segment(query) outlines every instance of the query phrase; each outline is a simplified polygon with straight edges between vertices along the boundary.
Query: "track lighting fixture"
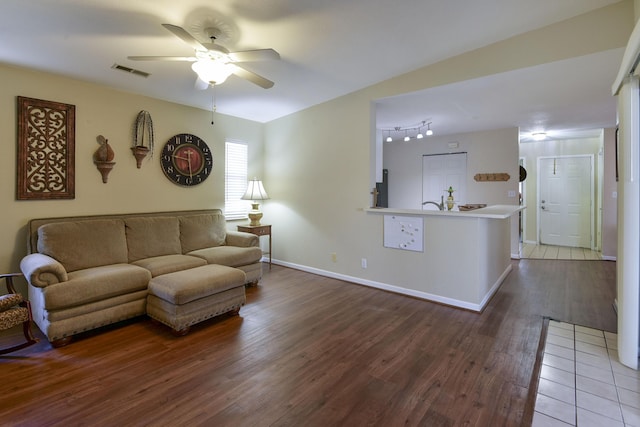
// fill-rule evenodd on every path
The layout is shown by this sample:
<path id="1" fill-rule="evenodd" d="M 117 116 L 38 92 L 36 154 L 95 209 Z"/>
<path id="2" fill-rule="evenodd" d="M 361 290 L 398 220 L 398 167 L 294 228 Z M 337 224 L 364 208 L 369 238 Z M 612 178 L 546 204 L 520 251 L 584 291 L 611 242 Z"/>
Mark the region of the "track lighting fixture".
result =
<path id="1" fill-rule="evenodd" d="M 397 126 L 391 129 L 382 129 L 383 132 L 387 132 L 387 137 L 385 138 L 385 142 L 393 142 L 395 138 L 396 140 L 401 137 L 397 135 L 404 131 L 404 135 L 402 138 L 403 141 L 408 142 L 414 139 L 423 139 L 425 135 L 429 136 L 433 135 L 433 131 L 430 127 L 431 123 L 424 120 L 418 125 L 402 127 L 403 126 Z M 426 125 L 426 131 L 425 129 L 424 134 L 422 130 Z"/>

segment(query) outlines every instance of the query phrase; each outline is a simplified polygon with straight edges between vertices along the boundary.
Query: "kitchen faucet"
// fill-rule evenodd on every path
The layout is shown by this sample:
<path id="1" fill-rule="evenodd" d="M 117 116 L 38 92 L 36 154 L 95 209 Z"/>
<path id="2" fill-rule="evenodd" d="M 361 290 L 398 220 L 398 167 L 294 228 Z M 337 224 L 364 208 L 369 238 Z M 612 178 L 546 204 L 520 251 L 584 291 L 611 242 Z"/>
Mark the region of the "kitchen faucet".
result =
<path id="1" fill-rule="evenodd" d="M 426 201 L 422 203 L 423 206 L 427 204 L 432 204 L 436 206 L 440 211 L 444 211 L 444 205 L 443 196 L 441 196 L 441 202 L 438 204 L 437 202 L 431 201 Z"/>

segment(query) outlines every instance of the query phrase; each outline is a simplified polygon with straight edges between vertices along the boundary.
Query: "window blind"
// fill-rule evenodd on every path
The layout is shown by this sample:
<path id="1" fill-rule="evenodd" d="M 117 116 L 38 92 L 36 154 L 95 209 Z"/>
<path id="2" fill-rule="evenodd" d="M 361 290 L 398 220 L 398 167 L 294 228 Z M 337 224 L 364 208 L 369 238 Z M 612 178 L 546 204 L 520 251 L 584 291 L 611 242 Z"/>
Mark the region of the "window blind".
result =
<path id="1" fill-rule="evenodd" d="M 244 219 L 248 217 L 248 202 L 240 199 L 245 193 L 247 186 L 248 145 L 244 143 L 236 142 L 225 142 L 225 216 L 227 220 Z"/>

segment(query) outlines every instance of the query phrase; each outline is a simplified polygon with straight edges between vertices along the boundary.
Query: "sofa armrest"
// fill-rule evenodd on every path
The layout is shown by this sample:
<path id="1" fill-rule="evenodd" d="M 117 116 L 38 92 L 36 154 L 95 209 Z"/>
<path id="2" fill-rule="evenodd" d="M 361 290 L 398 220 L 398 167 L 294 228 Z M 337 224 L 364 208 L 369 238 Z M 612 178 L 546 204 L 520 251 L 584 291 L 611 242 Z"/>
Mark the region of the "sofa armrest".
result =
<path id="1" fill-rule="evenodd" d="M 232 246 L 243 247 L 259 247 L 259 237 L 253 234 L 245 232 L 231 231 L 227 231 L 226 236 L 226 245 Z"/>
<path id="2" fill-rule="evenodd" d="M 64 266 L 53 258 L 43 254 L 37 253 L 26 255 L 20 262 L 20 269 L 31 286 L 39 287 L 43 287 L 68 280 L 68 276 Z"/>

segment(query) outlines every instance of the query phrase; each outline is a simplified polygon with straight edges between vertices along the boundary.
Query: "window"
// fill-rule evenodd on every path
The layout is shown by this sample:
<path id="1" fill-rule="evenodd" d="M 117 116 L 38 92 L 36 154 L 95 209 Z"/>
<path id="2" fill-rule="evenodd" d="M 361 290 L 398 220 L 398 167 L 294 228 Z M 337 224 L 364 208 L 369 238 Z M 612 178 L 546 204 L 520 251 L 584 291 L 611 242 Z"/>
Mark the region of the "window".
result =
<path id="1" fill-rule="evenodd" d="M 247 218 L 248 206 L 247 201 L 241 199 L 245 192 L 247 187 L 247 179 L 248 149 L 247 144 L 236 142 L 225 142 L 225 216 L 227 220 L 242 219 Z"/>

